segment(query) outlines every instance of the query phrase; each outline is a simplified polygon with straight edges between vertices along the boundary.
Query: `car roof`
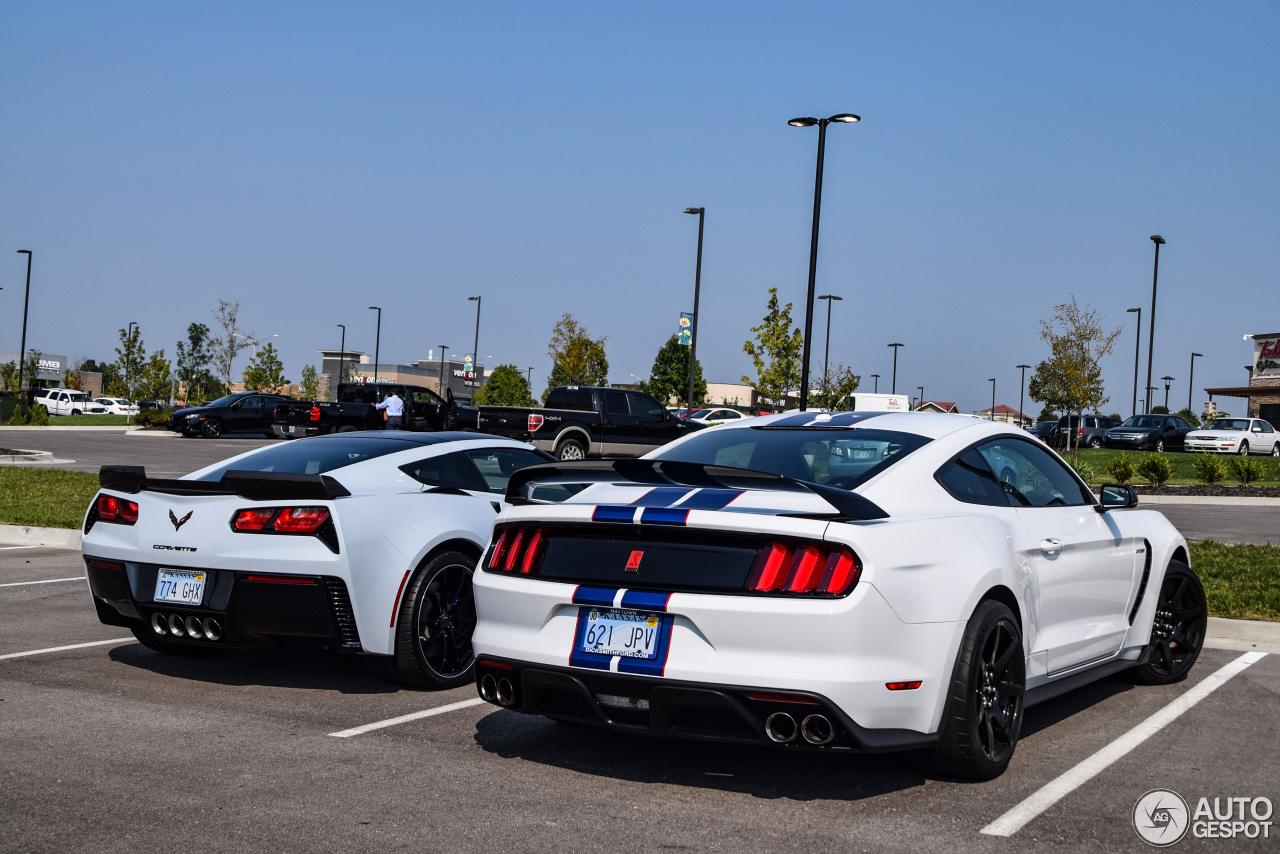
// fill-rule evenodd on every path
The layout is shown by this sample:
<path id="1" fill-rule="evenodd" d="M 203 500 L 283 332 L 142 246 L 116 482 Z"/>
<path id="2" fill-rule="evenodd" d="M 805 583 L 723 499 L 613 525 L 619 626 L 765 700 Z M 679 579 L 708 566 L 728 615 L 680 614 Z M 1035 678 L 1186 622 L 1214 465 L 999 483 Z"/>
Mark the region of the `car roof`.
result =
<path id="1" fill-rule="evenodd" d="M 1001 422 L 954 414 L 906 412 L 811 412 L 791 411 L 785 413 L 738 419 L 714 428 L 718 431 L 725 430 L 744 430 L 764 428 L 777 429 L 784 428 L 838 430 L 870 429 L 910 433 L 936 439 L 965 430 L 979 430 L 992 434 L 1017 434 L 1024 431 Z"/>
<path id="2" fill-rule="evenodd" d="M 385 430 L 378 431 L 374 430 L 324 434 L 320 436 L 311 437 L 308 441 L 328 441 L 355 438 L 371 438 L 402 442 L 407 444 L 432 445 L 458 441 L 489 440 L 524 444 L 512 438 L 483 433 L 455 431 L 427 432 L 416 432 Z"/>

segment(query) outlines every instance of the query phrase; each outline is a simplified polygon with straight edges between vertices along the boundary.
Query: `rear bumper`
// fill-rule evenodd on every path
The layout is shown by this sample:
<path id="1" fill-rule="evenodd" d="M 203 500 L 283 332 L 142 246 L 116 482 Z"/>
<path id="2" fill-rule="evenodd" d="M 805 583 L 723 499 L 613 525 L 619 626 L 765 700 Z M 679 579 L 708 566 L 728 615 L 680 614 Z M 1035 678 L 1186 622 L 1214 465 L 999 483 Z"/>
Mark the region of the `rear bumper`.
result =
<path id="1" fill-rule="evenodd" d="M 342 579 L 330 576 L 275 576 L 208 568 L 203 602 L 198 606 L 154 601 L 158 565 L 116 561 L 102 561 L 85 556 L 89 586 L 99 618 L 104 624 L 150 629 L 157 614 L 164 623 L 171 616 L 215 619 L 222 628 L 219 640 L 164 634 L 165 641 L 198 646 L 237 649 L 266 647 L 293 640 L 313 642 L 351 652 L 362 650 L 347 587 Z M 291 579 L 287 581 L 254 580 L 273 578 Z M 100 564 L 120 564 L 117 568 Z"/>
<path id="2" fill-rule="evenodd" d="M 481 658 L 476 667 L 477 688 L 481 697 L 499 707 L 639 735 L 764 745 L 787 749 L 887 752 L 923 748 L 935 744 L 938 736 L 902 729 L 870 729 L 859 726 L 829 699 L 818 694 L 796 692 L 785 698 L 758 699 L 751 696 L 760 692 L 741 686 L 689 682 L 610 673 L 587 672 L 577 669 Z M 784 742 L 766 734 L 766 723 L 775 715 L 787 715 L 796 726 L 818 716 L 830 723 L 831 740 L 824 743 L 807 739 L 800 731 Z M 494 686 L 504 679 L 514 690 L 495 693 Z M 510 703 L 499 701 L 499 693 Z M 784 732 L 789 723 L 781 720 Z"/>
<path id="3" fill-rule="evenodd" d="M 319 427 L 295 425 L 289 425 L 273 424 L 271 429 L 274 435 L 278 438 L 296 438 L 314 436 L 318 435 L 322 432 Z"/>

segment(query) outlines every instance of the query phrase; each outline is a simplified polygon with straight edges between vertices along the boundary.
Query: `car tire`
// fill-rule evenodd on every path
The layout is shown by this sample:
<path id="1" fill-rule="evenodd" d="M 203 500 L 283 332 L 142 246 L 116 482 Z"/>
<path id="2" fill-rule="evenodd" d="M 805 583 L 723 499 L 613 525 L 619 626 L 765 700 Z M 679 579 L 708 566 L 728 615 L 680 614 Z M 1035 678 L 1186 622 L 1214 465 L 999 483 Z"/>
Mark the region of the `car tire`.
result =
<path id="1" fill-rule="evenodd" d="M 1164 439 L 1158 439 L 1155 444 L 1154 449 L 1156 453 L 1163 453 L 1165 449 Z"/>
<path id="2" fill-rule="evenodd" d="M 575 438 L 567 438 L 558 445 L 555 454 L 556 458 L 562 461 L 579 461 L 586 459 L 586 450 L 581 441 Z"/>
<path id="3" fill-rule="evenodd" d="M 1102 448 L 1103 444 L 1101 439 L 1097 437 L 1093 437 L 1089 442 L 1089 447 L 1094 449 L 1098 449 Z"/>
<path id="4" fill-rule="evenodd" d="M 963 778 L 984 780 L 993 779 L 1005 771 L 1014 752 L 1023 721 L 1025 697 L 1025 659 L 1021 633 L 1014 614 L 1005 604 L 987 599 L 978 605 L 968 622 L 952 674 L 935 753 L 935 763 L 944 773 Z"/>
<path id="5" fill-rule="evenodd" d="M 1271 454 L 1271 456 L 1276 457 L 1280 457 L 1280 443 L 1276 443 L 1273 447 Z"/>
<path id="6" fill-rule="evenodd" d="M 208 418 L 200 424 L 200 434 L 203 438 L 210 439 L 215 439 L 220 437 L 222 433 L 222 424 L 220 419 L 216 418 Z"/>
<path id="7" fill-rule="evenodd" d="M 83 412 L 82 411 L 77 409 L 73 409 L 71 413 L 72 416 L 79 416 L 83 414 Z"/>
<path id="8" fill-rule="evenodd" d="M 407 585 L 397 615 L 393 655 L 370 658 L 377 672 L 390 681 L 409 687 L 433 690 L 456 688 L 474 681 L 474 655 L 470 640 L 477 619 L 472 586 L 472 577 L 476 564 L 475 559 L 459 551 L 447 551 L 432 558 L 418 568 Z"/>
<path id="9" fill-rule="evenodd" d="M 1184 680 L 1198 657 L 1207 632 L 1207 604 L 1203 587 L 1198 577 L 1190 567 L 1180 562 L 1174 561 L 1169 564 L 1159 590 L 1151 639 L 1144 653 L 1144 662 L 1131 670 L 1134 681 L 1148 685 L 1166 685 Z"/>
<path id="10" fill-rule="evenodd" d="M 147 626 L 134 626 L 129 628 L 139 643 L 151 650 L 164 654 L 191 658 L 212 656 L 222 652 L 219 648 L 199 646 L 172 642 L 160 637 Z"/>
<path id="11" fill-rule="evenodd" d="M 1242 456 L 1247 456 L 1249 453 L 1249 446 L 1247 440 L 1242 440 L 1239 447 L 1237 453 Z"/>

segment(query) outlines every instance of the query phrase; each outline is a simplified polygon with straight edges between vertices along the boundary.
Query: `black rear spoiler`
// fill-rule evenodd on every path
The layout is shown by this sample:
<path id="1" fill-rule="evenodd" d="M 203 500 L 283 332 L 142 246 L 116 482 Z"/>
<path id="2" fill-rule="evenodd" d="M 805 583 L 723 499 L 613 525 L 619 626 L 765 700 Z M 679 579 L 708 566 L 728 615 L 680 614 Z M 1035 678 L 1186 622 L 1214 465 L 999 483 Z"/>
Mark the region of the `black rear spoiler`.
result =
<path id="1" fill-rule="evenodd" d="M 132 494 L 145 491 L 176 495 L 236 495 L 251 500 L 328 500 L 352 494 L 345 487 L 332 477 L 324 475 L 229 470 L 217 481 L 148 478 L 142 466 L 102 466 L 99 475 L 100 485 L 104 488 Z"/>
<path id="2" fill-rule="evenodd" d="M 626 459 L 618 460 L 561 462 L 532 465 L 515 471 L 509 480 L 506 495 L 511 504 L 532 504 L 525 487 L 539 483 L 561 483 L 568 484 L 624 482 L 657 486 L 680 486 L 811 493 L 823 499 L 833 508 L 833 515 L 852 522 L 888 518 L 889 514 L 872 502 L 853 492 L 769 473 L 731 467 L 675 461 Z"/>

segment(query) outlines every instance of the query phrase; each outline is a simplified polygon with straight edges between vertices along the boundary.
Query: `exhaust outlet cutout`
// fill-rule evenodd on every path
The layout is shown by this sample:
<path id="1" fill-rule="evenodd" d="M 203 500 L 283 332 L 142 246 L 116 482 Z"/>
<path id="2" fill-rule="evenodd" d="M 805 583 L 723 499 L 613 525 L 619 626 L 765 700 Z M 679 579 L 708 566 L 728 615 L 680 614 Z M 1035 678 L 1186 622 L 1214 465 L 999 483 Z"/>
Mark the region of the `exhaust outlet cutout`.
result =
<path id="1" fill-rule="evenodd" d="M 489 702 L 496 702 L 498 689 L 497 681 L 493 675 L 487 673 L 480 679 L 479 690 L 481 698 Z"/>
<path id="2" fill-rule="evenodd" d="M 222 628 L 220 624 L 216 619 L 210 618 L 206 618 L 203 622 L 203 629 L 204 637 L 211 641 L 220 641 L 222 637 Z"/>
<path id="3" fill-rule="evenodd" d="M 150 619 L 150 624 L 154 632 L 159 635 L 163 635 L 167 633 L 167 628 L 164 615 L 159 613 L 154 613 Z"/>
<path id="4" fill-rule="evenodd" d="M 510 681 L 504 678 L 497 682 L 497 690 L 496 695 L 500 704 L 504 706 L 510 706 L 514 704 L 515 700 L 514 687 Z"/>
<path id="5" fill-rule="evenodd" d="M 185 633 L 185 624 L 182 616 L 177 614 L 171 614 L 168 619 L 168 626 L 170 634 L 176 637 L 182 637 Z"/>
<path id="6" fill-rule="evenodd" d="M 805 740 L 811 744 L 820 746 L 825 745 L 834 740 L 835 732 L 833 725 L 825 716 L 818 714 L 806 716 L 801 725 L 801 731 Z"/>
<path id="7" fill-rule="evenodd" d="M 204 634 L 203 627 L 199 618 L 194 616 L 188 616 L 185 621 L 186 632 L 189 637 L 195 640 L 200 640 L 204 638 Z"/>
<path id="8" fill-rule="evenodd" d="M 798 728 L 795 718 L 790 714 L 783 712 L 777 712 L 768 717 L 765 724 L 765 734 L 773 741 L 777 743 L 788 743 L 794 740 L 798 734 Z"/>

